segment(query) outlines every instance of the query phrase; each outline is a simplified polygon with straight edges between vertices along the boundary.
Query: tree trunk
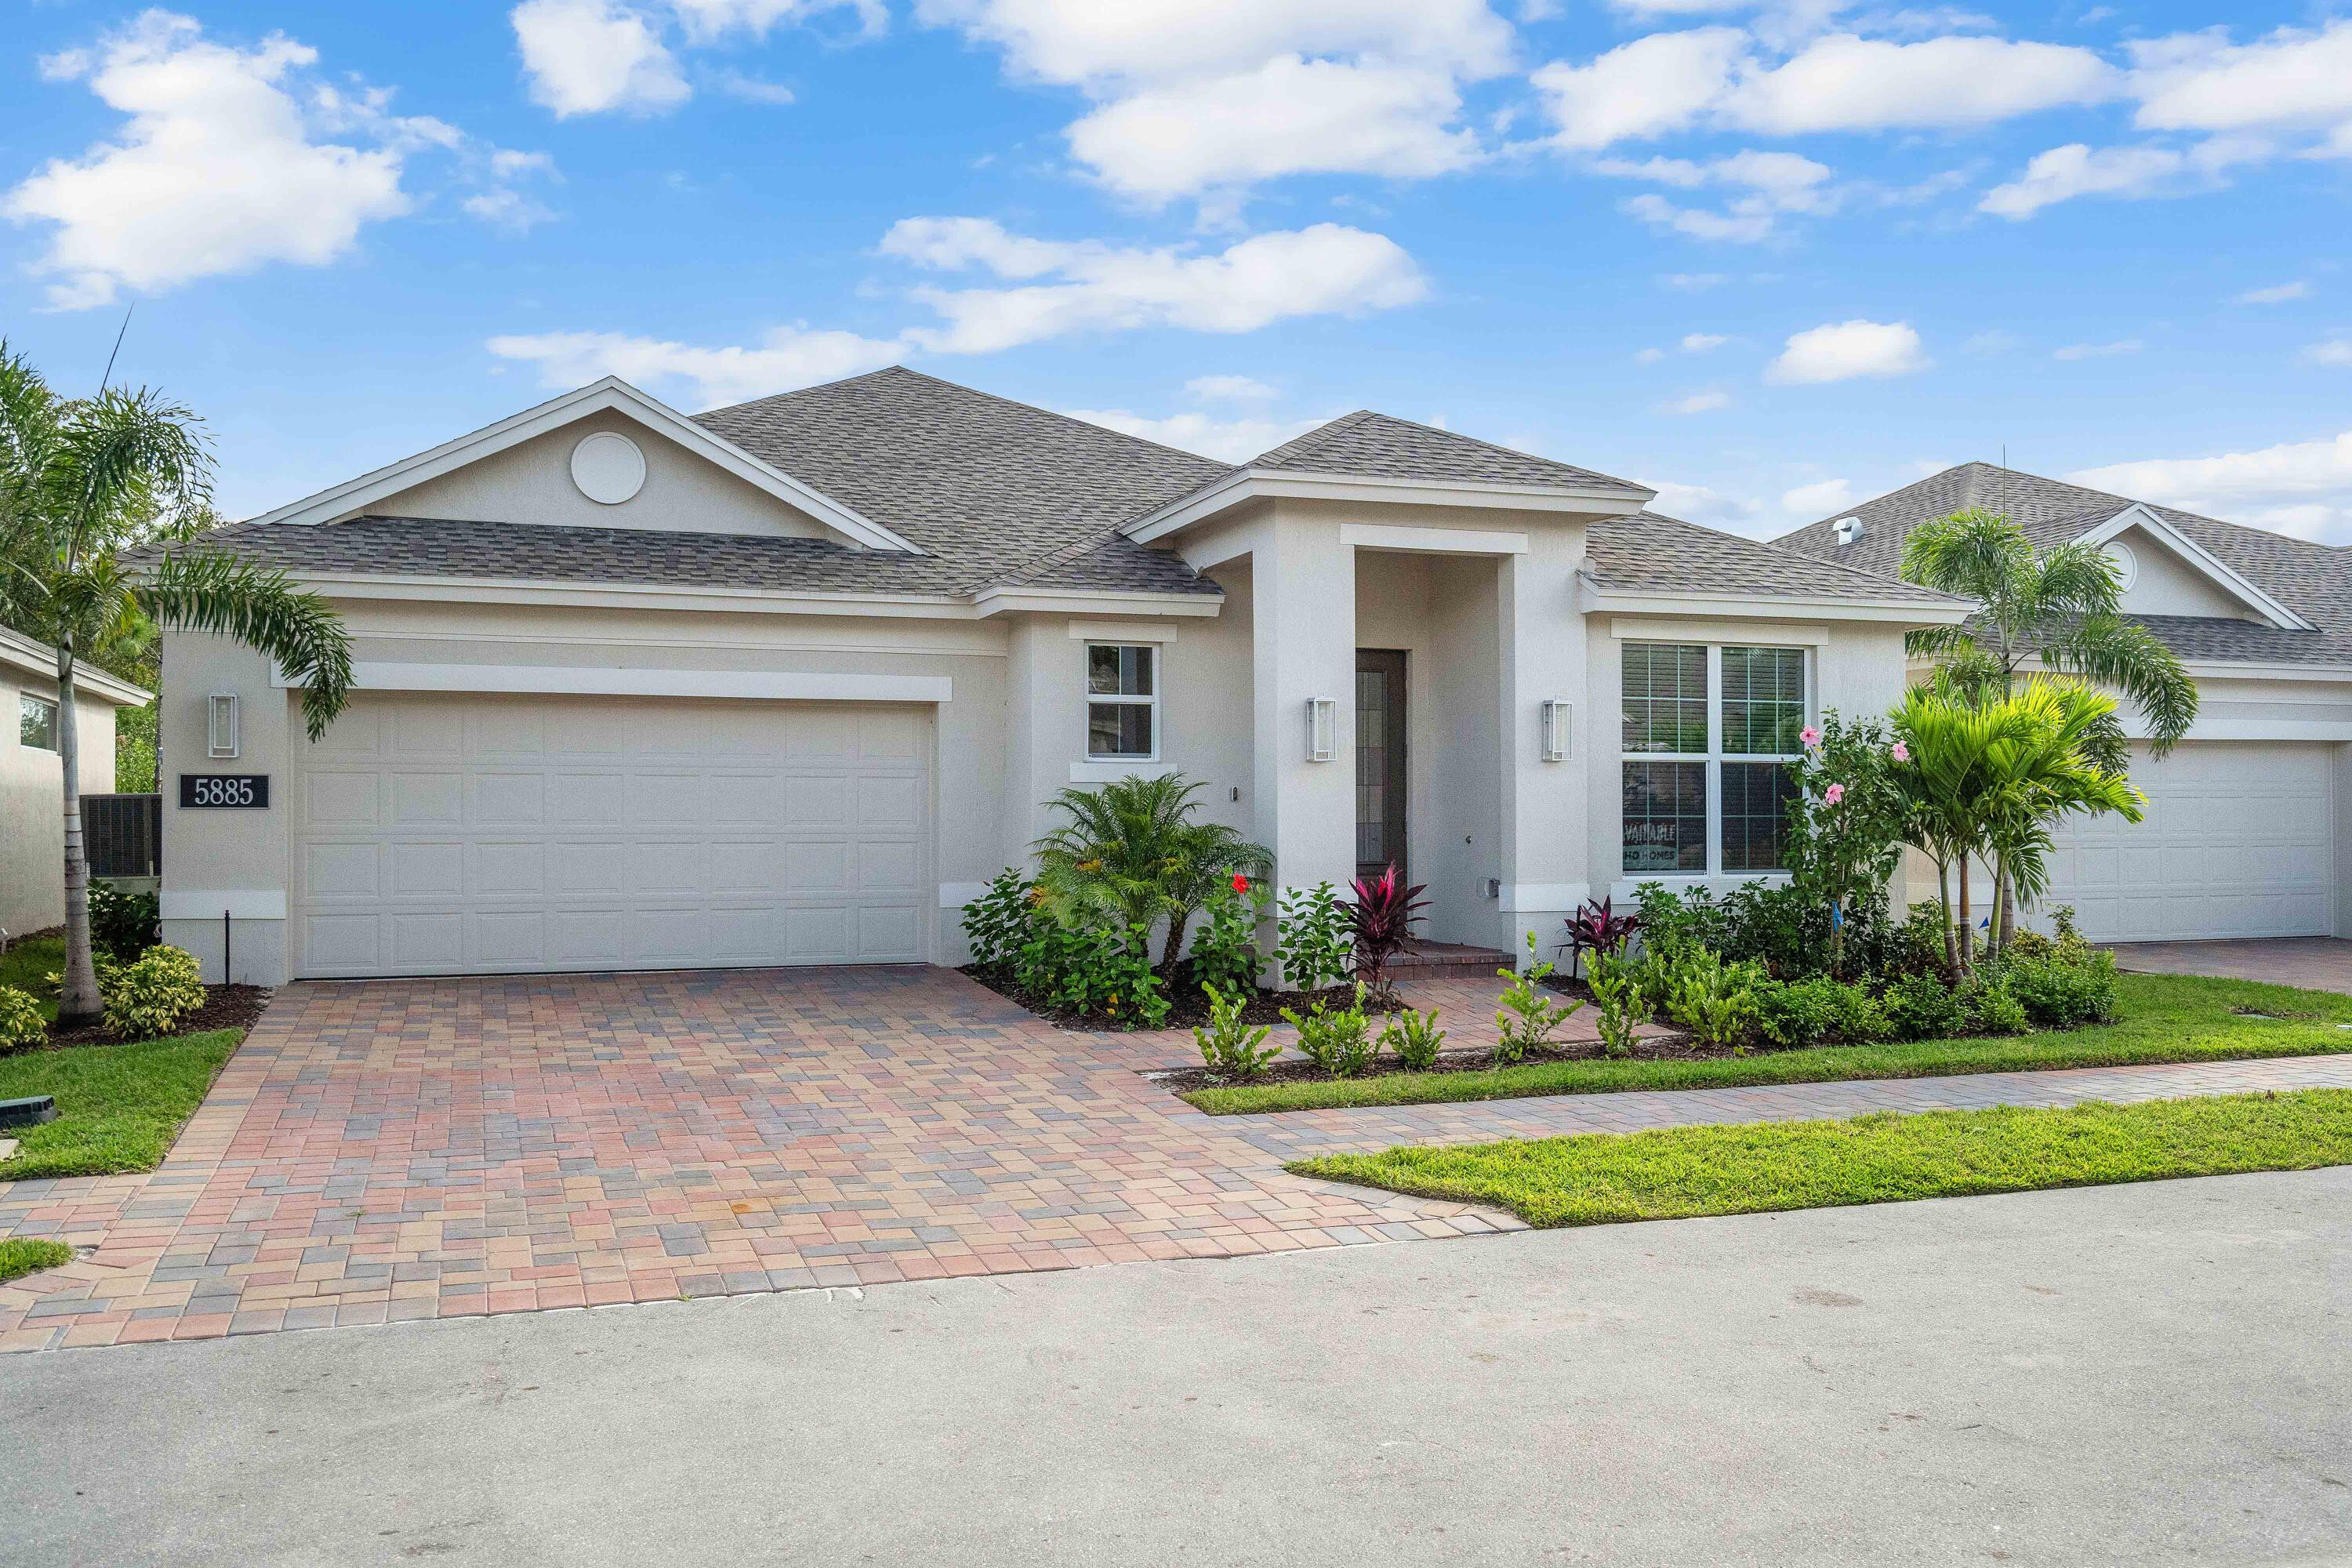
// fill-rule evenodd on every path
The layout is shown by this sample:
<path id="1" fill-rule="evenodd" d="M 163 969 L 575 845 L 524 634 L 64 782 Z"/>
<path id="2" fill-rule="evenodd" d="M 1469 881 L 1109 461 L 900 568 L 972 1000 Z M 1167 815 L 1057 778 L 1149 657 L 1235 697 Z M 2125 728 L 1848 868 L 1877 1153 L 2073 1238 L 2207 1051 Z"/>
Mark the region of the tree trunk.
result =
<path id="1" fill-rule="evenodd" d="M 1963 853 L 1958 858 L 1958 934 L 1959 964 L 1955 973 L 1955 980 L 1972 966 L 1974 959 L 1973 926 L 1969 879 L 1969 861 L 1967 854 Z"/>
<path id="2" fill-rule="evenodd" d="M 1940 858 L 1937 862 L 1938 879 L 1938 902 L 1942 916 L 1947 981 L 1957 984 L 1958 973 L 1958 954 L 1954 937 L 1949 880 L 1949 866 Z"/>
<path id="3" fill-rule="evenodd" d="M 1170 917 L 1160 969 L 1163 973 L 1172 975 L 1181 954 L 1191 914 L 1190 910 L 1174 911 Z"/>
<path id="4" fill-rule="evenodd" d="M 1998 869 L 1996 888 L 1997 902 L 1995 919 L 1996 942 L 1995 950 L 1997 955 L 2006 955 L 2015 932 L 2015 893 L 2005 858 Z"/>
<path id="5" fill-rule="evenodd" d="M 63 793 L 65 959 L 58 1010 L 59 1024 L 86 1020 L 103 1007 L 91 954 L 88 899 L 89 877 L 79 808 L 79 768 L 78 713 L 73 684 L 76 662 L 69 639 L 58 647 L 58 736 Z"/>

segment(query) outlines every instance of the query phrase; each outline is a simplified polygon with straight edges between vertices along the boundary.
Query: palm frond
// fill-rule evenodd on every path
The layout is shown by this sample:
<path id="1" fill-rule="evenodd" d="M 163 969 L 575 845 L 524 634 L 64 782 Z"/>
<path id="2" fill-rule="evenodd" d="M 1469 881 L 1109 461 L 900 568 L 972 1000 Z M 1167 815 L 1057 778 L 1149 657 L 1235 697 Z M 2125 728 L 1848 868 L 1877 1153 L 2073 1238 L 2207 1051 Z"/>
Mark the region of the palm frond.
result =
<path id="1" fill-rule="evenodd" d="M 285 574 L 221 552 L 200 549 L 167 556 L 148 581 L 134 589 L 139 605 L 161 626 L 226 636 L 269 657 L 302 691 L 302 707 L 309 737 L 315 742 L 346 702 L 352 679 L 351 638 L 344 626 L 322 598 L 297 588 Z"/>
<path id="2" fill-rule="evenodd" d="M 2160 757 L 2193 725 L 2200 701 L 2196 684 L 2176 655 L 2144 626 L 2112 614 L 2089 616 L 2058 627 L 2040 651 L 2045 663 L 2118 689 L 2137 705 L 2147 720 L 2153 751 Z"/>

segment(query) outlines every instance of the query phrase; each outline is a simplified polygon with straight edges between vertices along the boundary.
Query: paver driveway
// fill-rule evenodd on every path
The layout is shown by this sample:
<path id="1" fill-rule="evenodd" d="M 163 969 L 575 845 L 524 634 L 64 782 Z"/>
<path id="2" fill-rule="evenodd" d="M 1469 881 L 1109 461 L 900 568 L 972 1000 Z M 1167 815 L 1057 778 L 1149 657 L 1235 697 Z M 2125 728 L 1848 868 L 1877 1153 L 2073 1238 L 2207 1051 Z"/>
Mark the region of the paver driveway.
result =
<path id="1" fill-rule="evenodd" d="M 2153 973 L 2220 976 L 2339 992 L 2352 992 L 2352 940 L 2328 937 L 2304 937 L 2119 943 L 2113 948 L 2121 969 Z"/>
<path id="2" fill-rule="evenodd" d="M 95 1250 L 73 1264 L 0 1288 L 0 1350 L 71 1346 L 1195 1256 L 1222 1256 L 1517 1228 L 1509 1215 L 1292 1178 L 1280 1163 L 1306 1152 L 1435 1142 L 2004 1103 L 2050 1104 L 2352 1083 L 2352 1057 L 1546 1099 L 1214 1118 L 1193 1111 L 1136 1070 L 1185 1060 L 1189 1037 L 1064 1032 L 948 970 L 866 968 L 295 985 L 283 991 L 233 1058 L 163 1168 L 150 1176 L 0 1184 L 0 1234 L 59 1236 Z M 1491 1037 L 1494 982 L 1428 980 L 1406 987 L 1416 1002 L 1444 1006 L 1457 1044 Z"/>

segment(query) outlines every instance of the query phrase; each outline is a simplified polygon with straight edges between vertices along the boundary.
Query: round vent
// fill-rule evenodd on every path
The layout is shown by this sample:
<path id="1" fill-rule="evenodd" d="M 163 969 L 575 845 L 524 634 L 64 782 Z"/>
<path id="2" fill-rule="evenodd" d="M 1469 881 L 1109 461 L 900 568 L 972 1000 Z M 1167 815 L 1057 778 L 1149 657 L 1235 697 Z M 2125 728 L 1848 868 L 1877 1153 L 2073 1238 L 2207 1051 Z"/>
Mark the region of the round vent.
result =
<path id="1" fill-rule="evenodd" d="M 2119 589 L 2128 591 L 2136 584 L 2138 567 L 2137 557 L 2129 547 L 2118 541 L 2111 541 L 2105 547 L 2105 552 L 2115 563 L 2117 569 Z"/>
<path id="2" fill-rule="evenodd" d="M 631 500 L 643 488 L 647 468 L 641 449 L 626 437 L 614 432 L 600 432 L 584 437 L 575 447 L 571 458 L 571 470 L 575 485 L 585 497 L 604 505 L 617 505 Z"/>

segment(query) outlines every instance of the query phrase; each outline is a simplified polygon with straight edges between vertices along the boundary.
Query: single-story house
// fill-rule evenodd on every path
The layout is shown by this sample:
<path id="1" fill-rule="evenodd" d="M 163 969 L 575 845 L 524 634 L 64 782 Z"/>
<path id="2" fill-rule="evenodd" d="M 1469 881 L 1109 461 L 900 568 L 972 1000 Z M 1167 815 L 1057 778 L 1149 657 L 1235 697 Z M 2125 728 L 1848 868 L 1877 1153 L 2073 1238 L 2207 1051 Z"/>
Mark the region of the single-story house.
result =
<path id="1" fill-rule="evenodd" d="M 1972 507 L 2006 513 L 2038 548 L 2076 539 L 2104 545 L 2120 568 L 2123 609 L 2178 654 L 2200 686 L 2200 715 L 2184 741 L 2161 760 L 2138 748 L 2130 778 L 2149 798 L 2146 821 L 2134 826 L 2115 816 L 2087 819 L 2060 831 L 2046 907 L 2072 903 L 2086 936 L 2109 941 L 2352 934 L 2352 552 L 1979 462 L 1955 467 L 1785 536 L 1778 544 L 1809 557 L 1884 574 L 1897 572 L 1905 539 L 1915 524 Z M 1912 880 L 1916 897 L 1932 892 L 1932 875 Z M 2145 721 L 2127 709 L 2126 727 L 2145 736 Z"/>
<path id="2" fill-rule="evenodd" d="M 962 960 L 961 907 L 1051 823 L 1060 789 L 1173 769 L 1202 784 L 1202 809 L 1272 847 L 1282 885 L 1338 884 L 1391 861 L 1429 889 L 1428 937 L 1513 949 L 1587 899 L 1654 878 L 1727 886 L 1776 864 L 1784 763 L 1822 709 L 1881 711 L 1900 695 L 1907 629 L 1964 618 L 1967 605 L 1868 571 L 1653 515 L 1651 488 L 1372 412 L 1353 413 L 1234 467 L 908 371 L 896 368 L 688 417 L 608 378 L 210 536 L 327 595 L 355 636 L 356 693 L 315 745 L 279 670 L 215 637 L 171 633 L 165 645 L 163 930 L 220 977 L 227 942 L 236 979 Z"/>
<path id="3" fill-rule="evenodd" d="M 0 629 L 0 931 L 12 938 L 58 926 L 64 919 L 62 758 L 56 651 L 46 645 L 5 627 Z M 143 706 L 152 694 L 102 670 L 78 665 L 75 679 L 81 784 L 86 794 L 112 792 L 115 781 L 115 714 L 120 708 Z"/>

